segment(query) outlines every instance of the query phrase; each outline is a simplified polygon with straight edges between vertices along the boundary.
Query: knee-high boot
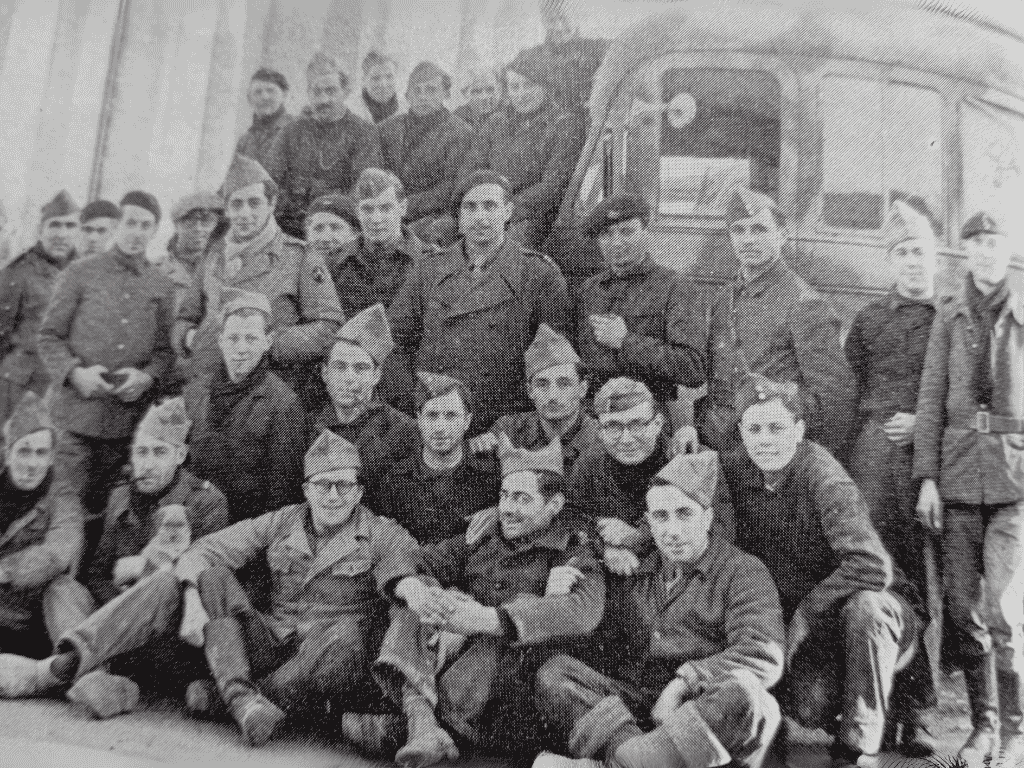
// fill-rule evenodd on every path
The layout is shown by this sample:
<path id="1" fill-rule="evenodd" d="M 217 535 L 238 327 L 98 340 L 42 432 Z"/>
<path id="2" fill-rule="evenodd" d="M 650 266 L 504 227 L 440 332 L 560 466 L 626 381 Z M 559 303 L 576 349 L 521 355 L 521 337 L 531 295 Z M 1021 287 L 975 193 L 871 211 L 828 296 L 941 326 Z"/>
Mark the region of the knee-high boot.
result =
<path id="1" fill-rule="evenodd" d="M 978 768 L 990 760 L 995 751 L 996 737 L 996 710 L 995 679 L 991 655 L 972 662 L 964 667 L 964 674 L 970 706 L 973 731 L 957 755 L 969 768 Z"/>

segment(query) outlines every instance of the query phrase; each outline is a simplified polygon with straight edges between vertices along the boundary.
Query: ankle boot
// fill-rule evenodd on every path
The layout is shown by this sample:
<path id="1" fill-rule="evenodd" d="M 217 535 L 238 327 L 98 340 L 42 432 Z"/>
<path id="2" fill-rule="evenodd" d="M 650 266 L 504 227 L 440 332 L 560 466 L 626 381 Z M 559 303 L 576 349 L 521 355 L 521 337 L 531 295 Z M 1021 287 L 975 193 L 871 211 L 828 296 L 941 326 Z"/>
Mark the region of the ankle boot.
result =
<path id="1" fill-rule="evenodd" d="M 15 654 L 3 653 L 0 656 L 0 698 L 16 698 L 38 696 L 54 691 L 61 686 L 61 682 L 50 671 L 51 657 L 40 661 Z"/>
<path id="2" fill-rule="evenodd" d="M 363 752 L 376 757 L 392 757 L 401 745 L 406 733 L 406 725 L 403 718 L 396 714 L 380 714 L 345 712 L 341 715 L 341 735 L 348 742 L 360 748 Z"/>
<path id="3" fill-rule="evenodd" d="M 285 717 L 285 713 L 257 691 L 251 680 L 251 673 L 240 623 L 235 618 L 213 618 L 206 624 L 204 649 L 209 668 L 224 702 L 240 729 L 244 740 L 249 746 L 258 747 L 270 740 L 274 731 Z"/>
<path id="4" fill-rule="evenodd" d="M 1024 762 L 1024 703 L 1020 673 L 1010 670 L 997 670 L 996 676 L 999 704 L 1000 726 L 1000 739 L 999 762 L 1009 768 L 1019 766 Z"/>
<path id="5" fill-rule="evenodd" d="M 456 760 L 459 756 L 459 752 L 451 736 L 437 722 L 433 708 L 423 695 L 406 685 L 403 694 L 403 708 L 407 717 L 408 727 L 408 741 L 395 755 L 395 762 L 404 768 L 423 768 L 445 760 Z"/>
<path id="6" fill-rule="evenodd" d="M 972 732 L 958 754 L 958 758 L 969 768 L 979 768 L 989 762 L 995 752 L 996 740 L 996 711 L 995 680 L 991 657 L 986 657 L 963 668 L 968 696 L 971 708 Z"/>

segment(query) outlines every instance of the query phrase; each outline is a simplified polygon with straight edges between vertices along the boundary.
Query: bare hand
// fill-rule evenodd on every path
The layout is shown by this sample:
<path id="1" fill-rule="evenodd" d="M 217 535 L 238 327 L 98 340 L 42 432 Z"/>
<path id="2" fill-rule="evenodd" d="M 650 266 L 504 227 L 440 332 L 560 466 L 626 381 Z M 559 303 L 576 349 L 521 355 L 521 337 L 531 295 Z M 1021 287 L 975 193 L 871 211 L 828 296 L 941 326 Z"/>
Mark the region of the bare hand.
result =
<path id="1" fill-rule="evenodd" d="M 625 338 L 628 332 L 625 321 L 621 316 L 610 315 L 591 315 L 589 318 L 597 343 L 603 346 L 618 350 L 622 347 Z"/>
<path id="2" fill-rule="evenodd" d="M 203 647 L 205 641 L 204 630 L 209 620 L 209 616 L 203 605 L 198 592 L 193 586 L 185 589 L 182 621 L 179 631 L 179 637 L 185 642 L 196 647 Z"/>
<path id="3" fill-rule="evenodd" d="M 700 445 L 697 430 L 692 426 L 683 426 L 676 430 L 672 438 L 670 449 L 670 453 L 672 457 L 679 454 L 696 453 L 700 451 Z"/>
<path id="4" fill-rule="evenodd" d="M 406 605 L 415 613 L 422 623 L 434 626 L 439 626 L 444 624 L 454 609 L 452 596 L 441 587 L 428 585 L 414 577 L 406 577 L 395 587 L 395 595 L 405 601 Z"/>
<path id="5" fill-rule="evenodd" d="M 793 616 L 787 629 L 786 648 L 786 667 L 791 668 L 792 662 L 801 644 L 806 640 L 810 633 L 809 624 L 803 611 L 798 607 Z"/>
<path id="6" fill-rule="evenodd" d="M 912 444 L 914 439 L 914 430 L 916 419 L 916 415 L 900 412 L 898 412 L 887 421 L 883 426 L 883 430 L 886 436 L 890 441 L 899 446 L 904 447 Z"/>
<path id="7" fill-rule="evenodd" d="M 676 710 L 687 700 L 692 697 L 690 681 L 681 677 L 674 677 L 666 686 L 651 711 L 651 718 L 653 722 L 660 725 Z"/>
<path id="8" fill-rule="evenodd" d="M 115 375 L 126 377 L 121 385 L 114 390 L 113 394 L 120 398 L 123 402 L 130 403 L 139 399 L 153 384 L 153 379 L 149 374 L 134 368 L 127 367 L 116 370 Z"/>
<path id="9" fill-rule="evenodd" d="M 196 333 L 197 332 L 195 328 L 190 328 L 192 329 L 187 330 L 184 337 L 184 346 L 189 352 L 193 351 L 193 347 Z"/>
<path id="10" fill-rule="evenodd" d="M 638 529 L 617 518 L 602 518 L 597 521 L 598 530 L 605 544 L 612 547 L 622 547 L 635 543 L 641 535 Z"/>
<path id="11" fill-rule="evenodd" d="M 584 574 L 576 566 L 577 559 L 573 557 L 565 565 L 553 567 L 550 571 L 545 591 L 545 596 L 563 596 L 571 593 L 576 584 L 585 578 Z"/>
<path id="12" fill-rule="evenodd" d="M 113 581 L 116 587 L 125 587 L 139 580 L 142 576 L 148 562 L 146 558 L 140 555 L 119 558 L 114 564 L 113 575 Z"/>
<path id="13" fill-rule="evenodd" d="M 606 547 L 604 554 L 604 563 L 609 572 L 621 576 L 630 576 L 638 570 L 640 563 L 636 555 L 631 551 L 627 549 L 614 547 Z"/>
<path id="14" fill-rule="evenodd" d="M 489 507 L 474 513 L 469 522 L 466 534 L 466 541 L 468 545 L 474 546 L 493 530 L 498 523 L 498 511 L 496 507 Z"/>
<path id="15" fill-rule="evenodd" d="M 80 396 L 86 399 L 90 399 L 99 395 L 113 393 L 113 387 L 104 378 L 104 374 L 108 374 L 108 369 L 101 365 L 95 365 L 87 368 L 81 367 L 73 369 L 70 375 L 70 381 Z"/>
<path id="16" fill-rule="evenodd" d="M 916 510 L 920 521 L 925 528 L 937 532 L 941 531 L 943 526 L 943 506 L 936 482 L 932 479 L 924 479 L 919 494 Z"/>
<path id="17" fill-rule="evenodd" d="M 495 434 L 488 432 L 483 433 L 471 438 L 467 441 L 470 452 L 476 454 L 486 453 L 494 451 L 498 443 L 498 439 Z"/>

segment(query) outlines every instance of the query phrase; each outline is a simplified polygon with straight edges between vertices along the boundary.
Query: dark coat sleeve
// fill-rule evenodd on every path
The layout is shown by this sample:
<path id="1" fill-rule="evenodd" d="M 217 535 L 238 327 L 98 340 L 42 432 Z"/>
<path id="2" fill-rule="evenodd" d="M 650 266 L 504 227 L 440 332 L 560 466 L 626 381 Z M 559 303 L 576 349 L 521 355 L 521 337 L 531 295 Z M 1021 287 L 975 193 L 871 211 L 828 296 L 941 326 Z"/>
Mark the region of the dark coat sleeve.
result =
<path id="1" fill-rule="evenodd" d="M 16 329 L 21 310 L 22 298 L 25 291 L 25 277 L 19 266 L 20 262 L 15 262 L 4 269 L 0 274 L 0 360 L 11 350 L 11 337 Z"/>
<path id="2" fill-rule="evenodd" d="M 173 369 L 175 362 L 175 352 L 172 342 L 175 317 L 175 299 L 173 285 L 168 278 L 164 280 L 166 290 L 158 302 L 157 308 L 155 336 L 151 359 L 142 371 L 150 376 L 156 382 Z"/>
<path id="3" fill-rule="evenodd" d="M 914 478 L 919 479 L 930 479 L 938 481 L 941 467 L 941 446 L 946 420 L 946 402 L 949 383 L 948 377 L 949 355 L 949 328 L 947 314 L 940 306 L 932 325 L 917 402 L 914 441 Z"/>
<path id="4" fill-rule="evenodd" d="M 1 558 L 0 567 L 11 575 L 11 588 L 17 590 L 28 590 L 41 588 L 58 576 L 69 571 L 77 562 L 81 553 L 84 532 L 81 506 L 53 493 L 42 501 L 49 515 L 48 527 L 42 541 Z"/>
<path id="5" fill-rule="evenodd" d="M 533 309 L 533 320 L 531 324 L 531 336 L 535 334 L 541 323 L 545 323 L 564 336 L 571 339 L 574 329 L 574 318 L 566 280 L 557 265 L 544 259 L 527 287 L 527 295 L 531 297 Z"/>
<path id="6" fill-rule="evenodd" d="M 578 160 L 579 149 L 583 143 L 581 136 L 586 133 L 583 121 L 578 113 L 562 113 L 552 126 L 550 135 L 551 149 L 540 180 L 518 192 L 513 198 L 514 207 L 511 222 L 531 218 L 542 218 L 557 210 Z"/>
<path id="7" fill-rule="evenodd" d="M 71 371 L 81 363 L 68 344 L 71 332 L 72 324 L 82 298 L 82 285 L 76 265 L 72 264 L 63 271 L 58 279 L 39 330 L 38 351 L 49 373 L 52 386 L 57 389 L 64 383 Z"/>
<path id="8" fill-rule="evenodd" d="M 868 372 L 869 352 L 865 335 L 865 325 L 867 321 L 862 311 L 855 317 L 845 343 L 844 352 L 854 376 L 857 387 L 857 401 L 859 402 L 866 389 Z"/>
<path id="9" fill-rule="evenodd" d="M 96 550 L 87 566 L 86 577 L 86 586 L 100 605 L 104 604 L 120 594 L 112 582 L 113 570 L 117 559 L 118 541 L 121 534 L 120 524 L 120 516 L 128 508 L 129 486 L 121 484 L 111 492 L 105 512 L 103 532 Z"/>
<path id="10" fill-rule="evenodd" d="M 356 145 L 352 161 L 352 171 L 353 185 L 362 172 L 368 168 L 382 168 L 384 164 L 377 127 L 373 125 L 368 125 Z M 346 193 L 350 190 L 341 190 Z"/>
<path id="11" fill-rule="evenodd" d="M 423 328 L 425 265 L 426 259 L 422 257 L 414 261 L 401 287 L 387 309 L 387 314 L 396 346 L 401 348 L 414 355 L 421 343 Z"/>
<path id="12" fill-rule="evenodd" d="M 274 463 L 274 471 L 268 473 L 270 478 L 266 488 L 267 510 L 275 510 L 292 503 L 298 503 L 303 500 L 302 485 L 304 478 L 303 464 L 306 447 L 306 434 L 307 430 L 304 412 L 295 396 L 289 393 L 290 397 L 277 405 L 272 419 L 268 447 L 268 456 Z"/>
<path id="13" fill-rule="evenodd" d="M 178 309 L 172 337 L 172 342 L 177 353 L 182 356 L 187 356 L 188 352 L 185 348 L 184 341 L 188 331 L 197 327 L 203 320 L 205 313 L 204 277 L 206 273 L 207 260 L 215 257 L 209 253 L 197 265 L 194 277 L 184 291 Z"/>
<path id="14" fill-rule="evenodd" d="M 413 221 L 424 216 L 447 212 L 450 207 L 460 166 L 469 148 L 472 138 L 472 132 L 468 125 L 454 117 L 450 122 L 454 126 L 450 135 L 445 137 L 446 142 L 443 163 L 446 171 L 442 180 L 430 188 L 408 196 L 407 220 Z"/>

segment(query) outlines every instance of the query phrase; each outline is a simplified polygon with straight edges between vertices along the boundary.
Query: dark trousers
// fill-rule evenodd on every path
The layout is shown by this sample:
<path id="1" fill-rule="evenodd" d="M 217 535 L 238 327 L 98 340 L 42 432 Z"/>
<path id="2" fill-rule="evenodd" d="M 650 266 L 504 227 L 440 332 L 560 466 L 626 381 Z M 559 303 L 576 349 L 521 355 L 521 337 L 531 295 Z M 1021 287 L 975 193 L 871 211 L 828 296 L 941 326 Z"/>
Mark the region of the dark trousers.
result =
<path id="1" fill-rule="evenodd" d="M 385 704 L 380 690 L 370 673 L 369 665 L 374 650 L 372 621 L 365 614 L 354 613 L 331 622 L 313 625 L 304 636 L 294 633 L 282 638 L 278 626 L 254 608 L 232 572 L 225 568 L 217 567 L 203 571 L 198 580 L 199 594 L 211 620 L 206 629 L 205 651 L 210 670 L 226 703 L 231 706 L 238 697 L 260 691 L 287 712 L 305 711 L 315 716 L 335 711 L 379 711 Z"/>
<path id="2" fill-rule="evenodd" d="M 546 662 L 539 671 L 536 680 L 537 706 L 562 747 L 575 757 L 602 757 L 611 761 L 615 750 L 631 738 L 647 731 L 661 729 L 671 740 L 679 756 L 678 763 L 663 768 L 701 768 L 728 762 L 752 768 L 760 766 L 781 721 L 779 705 L 752 673 L 743 671 L 708 683 L 702 691 L 684 703 L 659 725 L 650 722 L 649 713 L 662 691 L 606 676 L 570 656 L 558 655 Z"/>
<path id="3" fill-rule="evenodd" d="M 56 446 L 54 472 L 55 478 L 53 493 L 61 493 L 78 500 L 82 507 L 85 524 L 85 539 L 79 567 L 87 567 L 102 534 L 104 512 L 110 492 L 129 457 L 132 438 L 108 439 L 96 438 L 63 431 L 60 435 Z"/>
<path id="4" fill-rule="evenodd" d="M 14 590 L 9 587 L 0 587 L 0 648 L 6 652 L 13 652 L 36 658 L 44 658 L 63 634 L 83 621 L 94 610 L 94 601 L 88 590 L 68 575 L 60 575 L 43 588 L 30 590 Z"/>

